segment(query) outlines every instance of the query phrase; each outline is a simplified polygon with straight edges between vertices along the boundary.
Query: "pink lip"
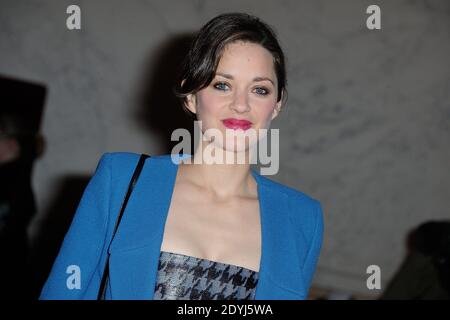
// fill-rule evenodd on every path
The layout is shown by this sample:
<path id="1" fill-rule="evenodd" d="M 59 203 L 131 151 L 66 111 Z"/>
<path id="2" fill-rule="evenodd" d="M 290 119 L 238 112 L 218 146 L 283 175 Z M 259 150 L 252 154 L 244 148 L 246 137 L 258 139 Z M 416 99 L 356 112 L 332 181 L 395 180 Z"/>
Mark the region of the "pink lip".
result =
<path id="1" fill-rule="evenodd" d="M 232 129 L 236 130 L 237 129 L 241 129 L 246 130 L 250 128 L 252 124 L 252 122 L 245 120 L 241 120 L 233 118 L 223 119 L 222 121 L 226 127 Z"/>

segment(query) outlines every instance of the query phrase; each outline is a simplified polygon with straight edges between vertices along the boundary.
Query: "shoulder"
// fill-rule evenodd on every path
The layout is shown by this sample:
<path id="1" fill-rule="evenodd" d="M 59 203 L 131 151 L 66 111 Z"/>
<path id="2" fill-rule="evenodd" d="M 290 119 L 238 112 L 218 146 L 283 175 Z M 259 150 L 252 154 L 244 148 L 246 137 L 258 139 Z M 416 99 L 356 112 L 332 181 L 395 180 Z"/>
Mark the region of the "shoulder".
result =
<path id="1" fill-rule="evenodd" d="M 112 185 L 112 196 L 122 198 L 128 187 L 130 181 L 138 163 L 141 153 L 127 152 L 122 152 L 107 152 L 102 155 L 97 168 L 104 169 L 100 171 L 108 170 Z M 169 176 L 175 172 L 175 161 L 170 154 L 164 154 L 156 155 L 152 154 L 144 160 L 143 175 L 147 175 L 151 174 L 151 181 L 156 183 L 157 179 L 162 179 L 160 182 L 166 179 L 168 174 Z"/>
<path id="2" fill-rule="evenodd" d="M 303 191 L 281 183 L 264 176 L 260 176 L 259 181 L 269 187 L 285 194 L 288 198 L 292 207 L 316 207 L 320 205 L 320 201 L 308 194 Z"/>
<path id="3" fill-rule="evenodd" d="M 320 200 L 299 189 L 286 185 L 263 176 L 262 175 L 260 181 L 273 189 L 285 194 L 288 204 L 288 212 L 290 221 L 293 225 L 294 229 L 302 234 L 307 239 L 311 239 L 318 233 L 322 233 L 323 225 L 323 212 Z"/>

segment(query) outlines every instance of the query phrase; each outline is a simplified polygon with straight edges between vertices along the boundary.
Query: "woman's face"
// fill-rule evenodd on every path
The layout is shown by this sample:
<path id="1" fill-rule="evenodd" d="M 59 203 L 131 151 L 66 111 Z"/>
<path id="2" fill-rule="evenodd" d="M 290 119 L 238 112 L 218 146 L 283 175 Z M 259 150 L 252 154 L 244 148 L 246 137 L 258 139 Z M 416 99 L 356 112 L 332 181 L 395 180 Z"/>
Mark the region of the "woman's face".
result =
<path id="1" fill-rule="evenodd" d="M 227 45 L 219 62 L 215 76 L 210 84 L 195 94 L 188 96 L 186 106 L 197 115 L 197 120 L 201 121 L 202 131 L 209 140 L 209 135 L 205 131 L 209 129 L 218 129 L 225 140 L 212 139 L 216 146 L 228 151 L 238 152 L 246 150 L 257 142 L 260 133 L 259 129 L 269 129 L 271 121 L 277 116 L 281 106 L 282 99 L 277 104 L 277 79 L 274 67 L 273 58 L 270 52 L 259 44 L 239 41 Z M 252 122 L 246 127 L 240 128 L 233 125 L 233 121 L 223 121 L 227 119 L 246 120 Z M 247 135 L 249 139 L 243 139 Z"/>

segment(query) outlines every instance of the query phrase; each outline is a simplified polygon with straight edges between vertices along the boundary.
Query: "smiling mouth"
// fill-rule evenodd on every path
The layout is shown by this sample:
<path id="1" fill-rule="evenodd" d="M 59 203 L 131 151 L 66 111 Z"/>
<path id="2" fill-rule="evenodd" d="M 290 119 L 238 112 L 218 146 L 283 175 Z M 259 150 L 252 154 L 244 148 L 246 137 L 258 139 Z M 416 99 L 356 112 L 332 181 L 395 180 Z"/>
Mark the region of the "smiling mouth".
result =
<path id="1" fill-rule="evenodd" d="M 235 130 L 240 129 L 245 130 L 249 129 L 252 125 L 252 122 L 251 122 L 247 120 L 241 120 L 232 118 L 228 118 L 228 119 L 221 120 L 227 128 Z"/>

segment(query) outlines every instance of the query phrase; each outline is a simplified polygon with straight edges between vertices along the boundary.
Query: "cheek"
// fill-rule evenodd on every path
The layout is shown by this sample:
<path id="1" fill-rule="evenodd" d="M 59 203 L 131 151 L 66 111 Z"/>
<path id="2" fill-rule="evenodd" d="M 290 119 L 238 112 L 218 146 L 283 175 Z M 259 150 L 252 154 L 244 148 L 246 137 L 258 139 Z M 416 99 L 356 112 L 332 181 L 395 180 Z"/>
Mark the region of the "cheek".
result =
<path id="1" fill-rule="evenodd" d="M 270 122 L 272 115 L 273 112 L 275 108 L 276 102 L 273 100 L 269 99 L 263 101 L 259 101 L 255 104 L 258 116 L 258 120 L 262 122 Z"/>
<path id="2" fill-rule="evenodd" d="M 198 111 L 200 115 L 205 114 L 205 115 L 209 114 L 213 114 L 217 112 L 217 109 L 218 111 L 222 102 L 223 104 L 223 98 L 221 98 L 216 95 L 207 93 L 208 92 L 198 93 Z"/>

